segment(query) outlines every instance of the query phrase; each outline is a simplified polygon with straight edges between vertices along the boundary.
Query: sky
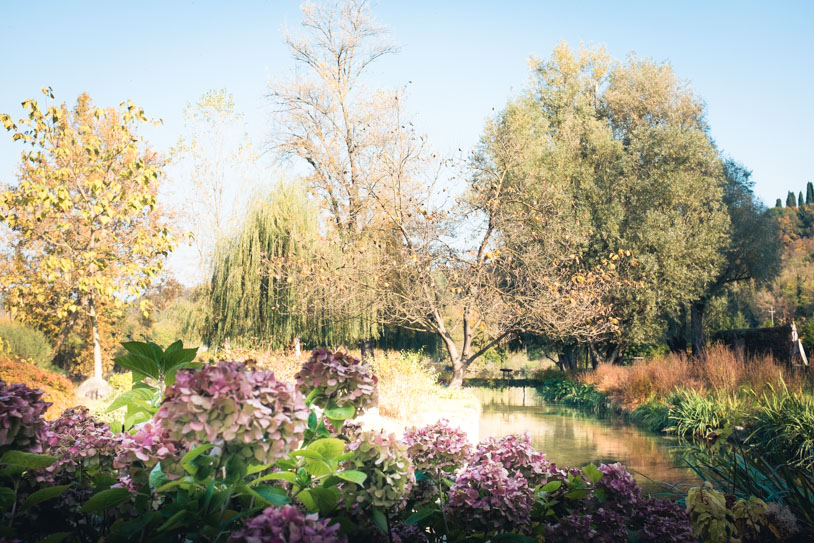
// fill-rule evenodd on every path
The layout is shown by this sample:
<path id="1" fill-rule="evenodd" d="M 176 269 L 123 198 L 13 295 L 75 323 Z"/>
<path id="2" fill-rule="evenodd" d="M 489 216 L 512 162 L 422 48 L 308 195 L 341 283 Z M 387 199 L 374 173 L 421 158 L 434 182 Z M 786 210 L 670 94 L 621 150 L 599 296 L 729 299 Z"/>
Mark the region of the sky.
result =
<path id="1" fill-rule="evenodd" d="M 604 45 L 613 57 L 621 60 L 630 52 L 662 62 L 666 60 L 706 103 L 711 135 L 721 150 L 753 171 L 756 192 L 769 206 L 792 190 L 798 193 L 813 178 L 814 112 L 811 102 L 814 85 L 814 2 L 692 1 L 467 1 L 381 0 L 373 4 L 375 17 L 388 28 L 402 51 L 375 64 L 368 84 L 386 88 L 408 87 L 408 107 L 417 126 L 442 153 L 469 149 L 476 143 L 487 118 L 523 89 L 527 82 L 529 55 L 547 58 L 558 43 Z M 26 2 L 0 0 L 0 111 L 18 116 L 22 99 L 41 98 L 40 87 L 51 86 L 58 102 L 73 102 L 80 93 L 88 92 L 97 105 L 109 106 L 130 99 L 164 124 L 144 134 L 155 148 L 166 151 L 183 133 L 183 108 L 210 89 L 227 89 L 246 118 L 248 132 L 258 147 L 269 137 L 269 103 L 266 97 L 270 78 L 286 79 L 294 65 L 283 43 L 283 30 L 299 28 L 299 1 L 144 1 L 132 2 L 48 1 Z M 0 132 L 0 183 L 12 182 L 21 147 Z"/>

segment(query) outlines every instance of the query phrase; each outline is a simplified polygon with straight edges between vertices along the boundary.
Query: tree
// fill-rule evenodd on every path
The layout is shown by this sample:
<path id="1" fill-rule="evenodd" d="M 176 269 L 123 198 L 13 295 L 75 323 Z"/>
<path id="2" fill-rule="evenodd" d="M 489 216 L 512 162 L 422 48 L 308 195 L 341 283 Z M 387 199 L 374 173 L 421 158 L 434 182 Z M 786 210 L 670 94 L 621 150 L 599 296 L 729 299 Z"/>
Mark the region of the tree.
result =
<path id="1" fill-rule="evenodd" d="M 590 270 L 601 266 L 612 255 L 632 253 L 631 264 L 609 293 L 614 318 L 618 323 L 618 334 L 586 340 L 595 360 L 613 361 L 626 345 L 651 342 L 661 334 L 665 315 L 676 314 L 714 279 L 723 260 L 719 252 L 725 240 L 728 220 L 722 200 L 722 169 L 718 154 L 707 133 L 702 102 L 675 76 L 669 65 L 630 57 L 625 63 L 612 63 L 602 49 L 582 50 L 575 54 L 564 44 L 557 47 L 548 61 L 533 60 L 533 85 L 506 109 L 518 109 L 517 115 L 529 119 L 526 139 L 534 141 L 539 150 L 529 158 L 523 175 L 517 177 L 516 193 L 530 200 L 544 188 L 555 187 L 558 205 L 571 207 L 571 225 L 568 229 L 572 258 Z M 544 223 L 553 241 L 563 228 L 558 222 Z"/>
<path id="2" fill-rule="evenodd" d="M 776 201 L 775 208 L 782 208 L 782 201 L 779 197 Z"/>
<path id="3" fill-rule="evenodd" d="M 793 208 L 797 207 L 797 202 L 795 194 L 793 192 L 789 191 L 787 196 L 786 203 L 786 207 L 789 208 Z"/>
<path id="4" fill-rule="evenodd" d="M 798 203 L 798 207 L 803 207 L 804 205 L 804 203 L 803 194 L 801 190 L 798 195 L 797 201 Z"/>
<path id="5" fill-rule="evenodd" d="M 198 255 L 199 269 L 199 278 L 204 279 L 211 271 L 212 259 L 219 241 L 232 233 L 236 223 L 237 213 L 242 213 L 252 192 L 246 186 L 254 156 L 242 123 L 242 115 L 236 111 L 233 97 L 224 90 L 209 90 L 193 104 L 188 105 L 184 112 L 186 137 L 180 139 L 173 153 L 182 175 L 189 180 L 183 187 L 183 210 L 184 224 L 191 232 Z"/>
<path id="6" fill-rule="evenodd" d="M 809 205 L 814 204 L 814 183 L 810 182 L 808 182 L 806 188 L 806 197 L 805 201 L 806 205 Z"/>
<path id="7" fill-rule="evenodd" d="M 94 107 L 89 97 L 82 93 L 72 111 L 65 105 L 48 107 L 44 112 L 34 99 L 22 103 L 28 115 L 15 123 L 8 114 L 0 115 L 0 120 L 15 140 L 31 146 L 23 153 L 17 183 L 0 193 L 0 215 L 12 233 L 10 247 L 3 261 L 3 291 L 6 308 L 18 318 L 39 328 L 55 339 L 55 346 L 58 350 L 70 331 L 79 325 L 88 325 L 93 346 L 94 378 L 101 381 L 103 370 L 99 334 L 100 320 L 109 320 L 142 294 L 161 270 L 165 258 L 174 246 L 174 238 L 156 200 L 161 174 L 162 159 L 146 147 L 135 133 L 138 124 L 148 122 L 142 109 L 129 102 L 121 104 L 119 109 Z M 50 87 L 43 92 L 53 99 Z M 143 303 L 142 310 L 147 311 L 150 304 Z"/>
<path id="8" fill-rule="evenodd" d="M 752 189 L 751 172 L 732 160 L 727 160 L 724 164 L 725 181 L 723 198 L 729 217 L 728 242 L 721 248 L 725 263 L 719 270 L 717 277 L 707 284 L 700 297 L 693 301 L 690 308 L 692 347 L 694 355 L 699 356 L 703 353 L 705 344 L 703 319 L 705 310 L 710 300 L 731 284 L 752 279 L 759 282 L 767 280 L 776 275 L 780 267 L 782 246 L 779 241 L 776 222 L 762 203 L 754 194 Z"/>

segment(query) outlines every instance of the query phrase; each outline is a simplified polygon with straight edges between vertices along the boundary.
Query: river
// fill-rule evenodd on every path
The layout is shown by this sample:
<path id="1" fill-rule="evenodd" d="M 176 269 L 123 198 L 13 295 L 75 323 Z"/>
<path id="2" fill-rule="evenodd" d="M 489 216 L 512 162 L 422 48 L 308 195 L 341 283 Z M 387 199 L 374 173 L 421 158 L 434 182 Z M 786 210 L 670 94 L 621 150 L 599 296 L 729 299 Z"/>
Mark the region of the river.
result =
<path id="1" fill-rule="evenodd" d="M 686 483 L 698 483 L 694 472 L 682 464 L 679 445 L 676 439 L 649 432 L 627 422 L 620 416 L 597 417 L 574 408 L 546 403 L 532 387 L 509 387 L 498 389 L 476 387 L 471 389 L 482 405 L 479 427 L 479 439 L 528 432 L 536 449 L 545 453 L 550 460 L 561 466 L 582 466 L 589 463 L 593 464 L 620 462 L 626 466 L 646 492 L 656 494 L 666 490 L 664 483 L 681 485 L 686 493 Z"/>

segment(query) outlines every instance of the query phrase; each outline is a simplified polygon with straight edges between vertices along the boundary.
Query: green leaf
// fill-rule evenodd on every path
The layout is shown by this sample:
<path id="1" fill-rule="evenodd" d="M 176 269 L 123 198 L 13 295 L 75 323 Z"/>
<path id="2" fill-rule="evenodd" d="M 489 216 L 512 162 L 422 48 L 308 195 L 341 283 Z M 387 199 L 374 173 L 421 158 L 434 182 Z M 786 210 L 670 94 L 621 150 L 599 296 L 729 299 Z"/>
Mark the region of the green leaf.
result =
<path id="1" fill-rule="evenodd" d="M 131 494 L 129 490 L 125 488 L 111 488 L 100 492 L 91 497 L 82 507 L 81 510 L 86 513 L 99 513 L 111 508 L 117 506 L 126 501 L 130 498 Z"/>
<path id="2" fill-rule="evenodd" d="M 43 488 L 36 491 L 29 496 L 23 504 L 22 507 L 24 510 L 59 496 L 67 490 L 72 484 L 62 485 Z"/>
<path id="3" fill-rule="evenodd" d="M 575 489 L 577 490 L 572 490 L 566 493 L 564 497 L 568 499 L 581 499 L 587 496 L 590 491 L 587 489 Z"/>
<path id="4" fill-rule="evenodd" d="M 308 511 L 312 513 L 317 512 L 317 503 L 315 498 L 312 494 L 310 489 L 305 489 L 297 494 L 297 498 L 301 501 Z"/>
<path id="5" fill-rule="evenodd" d="M 157 390 L 151 387 L 145 388 L 134 388 L 119 395 L 110 405 L 105 412 L 110 412 L 125 407 L 136 406 L 145 409 L 149 409 L 149 402 L 151 402 Z"/>
<path id="6" fill-rule="evenodd" d="M 129 354 L 114 358 L 114 362 L 123 368 L 130 370 L 134 372 L 134 380 L 136 377 L 135 373 L 150 377 L 159 381 L 159 369 L 156 361 L 148 357 L 135 354 Z"/>
<path id="7" fill-rule="evenodd" d="M 336 407 L 326 408 L 324 411 L 325 416 L 330 419 L 337 420 L 345 420 L 353 418 L 355 414 L 355 406 L 345 406 L 343 407 Z"/>
<path id="8" fill-rule="evenodd" d="M 287 471 L 285 472 L 277 472 L 265 475 L 258 478 L 251 482 L 252 486 L 261 482 L 272 480 L 279 480 L 288 482 L 296 485 L 296 476 L 293 472 Z"/>
<path id="9" fill-rule="evenodd" d="M 272 505 L 279 506 L 290 504 L 290 499 L 286 492 L 282 488 L 265 485 L 261 485 L 254 488 L 250 489 L 251 493 L 255 494 L 268 503 Z"/>
<path id="10" fill-rule="evenodd" d="M 367 477 L 365 473 L 355 470 L 344 470 L 346 471 L 337 472 L 336 476 L 346 481 L 352 482 L 360 486 L 362 486 Z"/>
<path id="11" fill-rule="evenodd" d="M 603 474 L 596 466 L 592 464 L 588 464 L 581 469 L 583 473 L 591 482 L 595 484 L 602 478 Z"/>
<path id="12" fill-rule="evenodd" d="M 7 507 L 13 504 L 16 500 L 16 495 L 15 491 L 11 488 L 5 487 L 0 487 L 0 509 Z"/>
<path id="13" fill-rule="evenodd" d="M 162 532 L 167 530 L 175 525 L 182 517 L 186 515 L 188 511 L 185 509 L 181 509 L 173 515 L 163 524 L 158 528 L 157 532 Z"/>
<path id="14" fill-rule="evenodd" d="M 548 483 L 541 488 L 540 490 L 546 492 L 553 492 L 559 489 L 562 485 L 562 481 L 557 480 L 553 480 Z"/>
<path id="15" fill-rule="evenodd" d="M 409 516 L 405 521 L 406 524 L 411 525 L 418 524 L 423 520 L 429 517 L 435 513 L 435 509 L 430 507 L 426 507 L 419 510 L 415 513 Z"/>
<path id="16" fill-rule="evenodd" d="M 150 487 L 154 489 L 162 486 L 171 480 L 163 473 L 160 462 L 158 462 L 151 471 L 149 477 L 149 483 Z"/>
<path id="17" fill-rule="evenodd" d="M 47 467 L 59 459 L 53 456 L 42 454 L 32 453 L 12 450 L 4 453 L 0 460 L 0 465 L 4 464 L 18 466 L 28 469 L 39 469 Z"/>
<path id="18" fill-rule="evenodd" d="M 317 387 L 312 390 L 306 397 L 305 402 L 307 406 L 310 406 L 313 401 L 322 391 L 321 387 Z"/>
<path id="19" fill-rule="evenodd" d="M 254 464 L 249 466 L 247 471 L 247 475 L 252 475 L 264 471 L 273 467 L 273 464 Z"/>
<path id="20" fill-rule="evenodd" d="M 213 444 L 204 444 L 200 445 L 189 451 L 183 456 L 181 460 L 181 464 L 186 464 L 190 462 L 202 454 L 208 451 L 215 446 Z"/>
<path id="21" fill-rule="evenodd" d="M 248 466 L 244 459 L 240 455 L 234 454 L 227 459 L 225 466 L 225 475 L 224 480 L 228 485 L 242 480 L 246 477 Z"/>
<path id="22" fill-rule="evenodd" d="M 374 508 L 372 511 L 371 518 L 374 524 L 383 534 L 387 534 L 388 530 L 388 525 L 386 517 L 382 511 Z"/>
<path id="23" fill-rule="evenodd" d="M 340 456 L 345 451 L 345 441 L 335 438 L 323 438 L 313 442 L 306 447 L 306 450 L 313 451 L 321 455 L 322 458 L 329 462 Z"/>

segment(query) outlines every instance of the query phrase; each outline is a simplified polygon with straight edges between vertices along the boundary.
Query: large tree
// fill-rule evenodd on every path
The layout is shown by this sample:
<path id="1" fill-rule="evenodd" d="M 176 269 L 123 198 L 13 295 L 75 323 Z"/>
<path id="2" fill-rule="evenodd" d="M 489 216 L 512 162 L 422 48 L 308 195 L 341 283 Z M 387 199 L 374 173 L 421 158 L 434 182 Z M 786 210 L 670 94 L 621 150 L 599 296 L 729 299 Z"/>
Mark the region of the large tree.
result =
<path id="1" fill-rule="evenodd" d="M 755 195 L 752 189 L 751 172 L 739 164 L 731 160 L 727 160 L 724 165 L 725 182 L 723 199 L 730 219 L 727 243 L 720 248 L 724 257 L 724 265 L 718 269 L 718 274 L 705 287 L 698 298 L 692 301 L 690 314 L 691 318 L 691 340 L 693 352 L 697 357 L 703 353 L 705 344 L 703 319 L 707 305 L 711 298 L 719 294 L 728 286 L 734 283 L 753 279 L 759 282 L 772 278 L 779 271 L 781 259 L 782 247 L 779 239 L 777 224 L 764 205 Z"/>
<path id="2" fill-rule="evenodd" d="M 613 254 L 632 252 L 632 265 L 612 289 L 611 298 L 619 328 L 616 337 L 601 336 L 586 342 L 598 361 L 614 360 L 626 345 L 656 341 L 662 329 L 663 316 L 677 311 L 700 294 L 717 275 L 722 262 L 721 250 L 726 240 L 728 220 L 722 199 L 723 171 L 718 154 L 707 133 L 702 102 L 674 75 L 669 65 L 630 57 L 626 62 L 613 64 L 602 49 L 572 51 L 564 44 L 557 47 L 548 61 L 534 60 L 532 85 L 506 108 L 525 121 L 527 136 L 540 148 L 525 167 L 529 173 L 516 179 L 515 191 L 528 196 L 555 186 L 561 205 L 573 206 L 571 234 L 573 255 L 591 269 Z"/>
<path id="3" fill-rule="evenodd" d="M 136 134 L 137 125 L 148 121 L 143 111 L 131 102 L 123 103 L 118 109 L 94 107 L 89 97 L 82 93 L 73 109 L 64 104 L 43 110 L 35 99 L 22 102 L 28 116 L 15 122 L 6 114 L 0 115 L 0 120 L 15 140 L 26 144 L 16 182 L 0 193 L 0 216 L 11 231 L 10 246 L 2 261 L 2 288 L 6 307 L 15 317 L 44 331 L 54 338 L 57 350 L 71 331 L 81 327 L 90 331 L 89 343 L 93 346 L 93 376 L 102 380 L 103 367 L 99 334 L 100 320 L 114 318 L 130 302 L 136 300 L 160 272 L 166 255 L 172 250 L 174 241 L 170 229 L 157 205 L 156 196 L 161 176 L 161 158 L 147 148 Z M 52 98 L 51 89 L 43 89 Z"/>

